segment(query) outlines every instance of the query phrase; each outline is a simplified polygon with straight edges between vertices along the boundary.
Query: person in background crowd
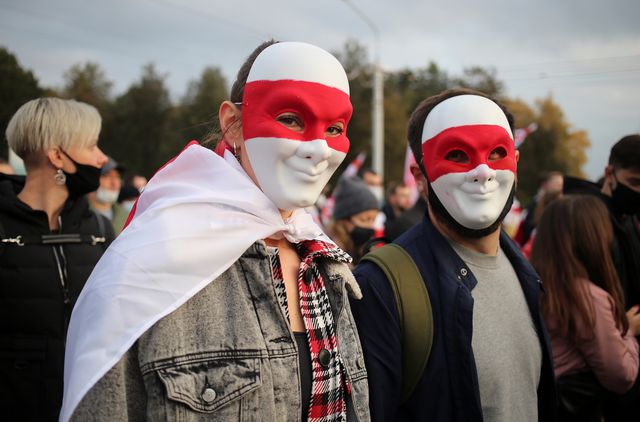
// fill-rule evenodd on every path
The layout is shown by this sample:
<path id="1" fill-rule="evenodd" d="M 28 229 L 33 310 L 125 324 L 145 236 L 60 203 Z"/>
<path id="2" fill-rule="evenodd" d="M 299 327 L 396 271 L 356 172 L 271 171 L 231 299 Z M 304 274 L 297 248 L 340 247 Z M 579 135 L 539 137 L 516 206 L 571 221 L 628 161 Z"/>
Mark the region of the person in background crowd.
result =
<path id="1" fill-rule="evenodd" d="M 452 89 L 422 101 L 411 115 L 408 125 L 409 144 L 420 168 L 414 168 L 413 173 L 427 188 L 428 212 L 421 222 L 394 241 L 410 255 L 420 272 L 430 296 L 433 325 L 433 343 L 426 366 L 410 395 L 402 402 L 403 378 L 403 356 L 401 324 L 392 287 L 381 269 L 370 261 L 361 262 L 354 272 L 363 294 L 363 300 L 351 304 L 365 355 L 365 364 L 369 375 L 371 416 L 375 421 L 441 421 L 445 422 L 504 421 L 555 421 L 555 384 L 549 342 L 539 307 L 540 285 L 538 276 L 511 239 L 499 229 L 515 194 L 518 152 L 515 148 L 513 134 L 513 117 L 504 107 L 480 92 L 463 89 Z"/>
<path id="2" fill-rule="evenodd" d="M 137 199 L 140 195 L 140 191 L 132 185 L 124 184 L 120 190 L 117 202 L 123 208 L 127 215 L 130 213 Z"/>
<path id="3" fill-rule="evenodd" d="M 397 219 L 401 213 L 411 208 L 411 191 L 409 187 L 402 183 L 394 182 L 390 182 L 387 191 L 387 198 L 381 210 L 385 216 L 385 227 Z"/>
<path id="4" fill-rule="evenodd" d="M 267 42 L 258 47 L 243 64 L 232 87 L 230 99 L 219 106 L 220 132 L 213 135 L 219 142 L 214 152 L 193 141 L 153 176 L 139 198 L 130 221 L 95 269 L 75 310 L 69 328 L 62 421 L 199 420 L 369 421 L 367 380 L 361 350 L 347 295 L 361 296 L 347 264 L 350 258 L 325 235 L 304 208 L 312 205 L 349 150 L 347 128 L 352 112 L 347 74 L 336 58 L 314 45 L 296 42 Z"/>
<path id="5" fill-rule="evenodd" d="M 135 173 L 130 175 L 127 179 L 125 184 L 131 185 L 135 187 L 141 193 L 144 189 L 148 181 L 146 177 L 140 174 Z"/>
<path id="6" fill-rule="evenodd" d="M 421 179 L 416 181 L 416 186 L 418 190 L 418 197 L 413 207 L 403 212 L 393 221 L 385 225 L 384 236 L 388 241 L 393 241 L 423 219 L 427 211 L 427 188 Z"/>
<path id="7" fill-rule="evenodd" d="M 505 217 L 503 221 L 502 228 L 513 240 L 520 226 L 523 215 L 522 207 L 518 199 L 514 197 L 514 199 L 510 210 Z"/>
<path id="8" fill-rule="evenodd" d="M 550 192 L 552 195 L 556 192 L 562 192 L 563 188 L 563 173 L 556 171 L 550 171 L 546 172 L 542 172 L 538 178 L 538 190 L 536 194 L 529 205 L 526 209 L 525 216 L 514 236 L 514 240 L 520 245 L 523 246 L 528 242 L 531 235 L 536 226 L 535 219 L 535 211 L 539 202 L 546 192 Z"/>
<path id="9" fill-rule="evenodd" d="M 627 307 L 640 305 L 640 244 L 633 222 L 633 217 L 640 212 L 640 134 L 624 136 L 611 150 L 608 164 L 605 168 L 604 179 L 601 192 L 607 199 L 612 218 L 612 222 L 616 233 L 614 247 L 614 258 L 622 286 Z"/>
<path id="10" fill-rule="evenodd" d="M 639 349 L 635 336 L 640 335 L 640 316 L 637 305 L 625 314 L 624 298 L 610 251 L 613 233 L 606 206 L 595 197 L 584 195 L 568 195 L 548 205 L 537 227 L 531 261 L 545 283 L 545 289 L 542 298 L 542 309 L 551 337 L 555 371 L 558 381 L 560 420 L 565 421 L 601 421 L 604 389 L 616 394 L 622 394 L 630 390 L 637 378 L 639 366 Z M 627 414 L 631 419 L 606 418 L 607 422 L 614 420 L 637 420 L 640 410 L 639 397 L 635 397 L 635 412 Z"/>
<path id="11" fill-rule="evenodd" d="M 541 198 L 537 202 L 537 206 L 535 207 L 532 222 L 534 229 L 529 237 L 529 240 L 522 246 L 521 251 L 524 256 L 528 259 L 530 258 L 532 249 L 534 244 L 536 235 L 536 231 L 535 227 L 537 227 L 542 215 L 549 204 L 562 196 L 562 191 L 550 190 L 549 191 L 545 191 Z"/>
<path id="12" fill-rule="evenodd" d="M 594 195 L 604 202 L 609 211 L 609 215 L 614 231 L 614 238 L 611 246 L 614 261 L 623 292 L 626 308 L 636 305 L 640 305 L 640 242 L 633 221 L 633 216 L 640 211 L 640 134 L 626 136 L 619 140 L 611 149 L 608 164 L 605 168 L 604 176 L 600 185 L 571 177 L 565 177 L 564 188 L 564 193 L 584 193 Z"/>
<path id="13" fill-rule="evenodd" d="M 101 117 L 93 106 L 80 102 L 55 98 L 39 98 L 23 104 L 11 118 L 6 130 L 7 143 L 23 160 L 27 170 L 26 177 L 0 174 L 0 393 L 1 419 L 9 421 L 57 421 L 62 401 L 64 349 L 68 323 L 74 304 L 93 268 L 115 235 L 108 220 L 90 210 L 84 195 L 98 187 L 101 168 L 108 160 L 97 145 L 101 126 Z"/>
<path id="14" fill-rule="evenodd" d="M 353 258 L 354 265 L 362 257 L 364 245 L 376 235 L 374 227 L 375 220 L 378 213 L 378 203 L 377 199 L 364 182 L 359 177 L 342 177 L 339 182 L 334 195 L 335 201 L 333 212 L 333 218 L 328 227 L 328 234 L 337 244 Z"/>
<path id="15" fill-rule="evenodd" d="M 384 192 L 383 181 L 381 177 L 375 171 L 370 168 L 362 168 L 358 173 L 358 175 L 375 196 L 378 202 L 378 207 L 381 206 L 384 199 Z"/>
<path id="16" fill-rule="evenodd" d="M 88 194 L 88 198 L 91 209 L 101 214 L 109 219 L 117 236 L 120 233 L 128 217 L 128 212 L 118 203 L 118 199 L 122 185 L 122 175 L 123 167 L 112 158 L 108 156 L 108 162 L 101 168 L 100 185 L 96 191 Z"/>
<path id="17" fill-rule="evenodd" d="M 363 180 L 365 184 L 375 196 L 378 204 L 378 209 L 379 211 L 376 216 L 373 227 L 375 232 L 381 235 L 384 231 L 385 223 L 385 215 L 380 210 L 383 204 L 384 198 L 384 193 L 383 180 L 376 172 L 369 168 L 362 168 L 358 173 L 359 177 Z"/>
<path id="18" fill-rule="evenodd" d="M 11 165 L 6 161 L 2 159 L 0 159 L 0 173 L 5 173 L 3 174 L 10 175 L 15 174 L 13 169 Z"/>

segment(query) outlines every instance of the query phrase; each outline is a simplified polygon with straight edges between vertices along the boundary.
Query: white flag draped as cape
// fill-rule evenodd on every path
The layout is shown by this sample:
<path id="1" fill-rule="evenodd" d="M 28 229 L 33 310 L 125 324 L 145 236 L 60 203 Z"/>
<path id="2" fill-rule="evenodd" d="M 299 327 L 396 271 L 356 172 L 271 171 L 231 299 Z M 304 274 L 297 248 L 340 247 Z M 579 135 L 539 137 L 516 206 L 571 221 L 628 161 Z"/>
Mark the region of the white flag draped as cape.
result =
<path id="1" fill-rule="evenodd" d="M 140 336 L 156 322 L 176 309 L 226 270 L 257 240 L 281 235 L 294 243 L 311 238 L 333 243 L 313 221 L 311 215 L 302 210 L 295 211 L 291 218 L 284 221 L 276 207 L 245 173 L 233 155 L 227 151 L 224 158 L 193 142 L 177 157 L 156 173 L 140 196 L 130 224 L 111 245 L 96 266 L 79 297 L 72 314 L 67 338 L 64 379 L 64 397 L 60 420 L 67 421 L 84 395 L 124 354 Z"/>

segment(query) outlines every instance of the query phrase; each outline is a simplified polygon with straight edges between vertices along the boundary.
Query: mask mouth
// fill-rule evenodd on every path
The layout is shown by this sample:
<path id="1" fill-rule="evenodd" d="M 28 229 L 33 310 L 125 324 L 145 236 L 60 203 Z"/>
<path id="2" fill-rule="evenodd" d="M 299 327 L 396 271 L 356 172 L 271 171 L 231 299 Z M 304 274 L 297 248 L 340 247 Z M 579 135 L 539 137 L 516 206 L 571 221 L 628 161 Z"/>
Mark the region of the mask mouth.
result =
<path id="1" fill-rule="evenodd" d="M 476 183 L 467 183 L 463 184 L 460 188 L 461 191 L 473 198 L 482 199 L 486 199 L 491 196 L 499 190 L 500 184 L 496 182 L 489 182 L 489 184 L 480 185 Z"/>
<path id="2" fill-rule="evenodd" d="M 427 183 L 428 189 L 428 203 L 433 212 L 436 219 L 461 236 L 467 238 L 482 238 L 494 232 L 499 229 L 504 219 L 510 210 L 514 200 L 516 187 L 514 180 L 510 193 L 504 206 L 499 216 L 495 221 L 485 228 L 479 229 L 472 229 L 464 226 L 457 221 L 446 209 L 433 189 L 430 182 Z"/>
<path id="3" fill-rule="evenodd" d="M 304 177 L 309 179 L 309 181 L 315 181 L 327 170 L 329 166 L 329 160 L 324 160 L 316 164 L 311 161 L 311 159 L 295 157 L 286 160 L 286 165 L 292 170 L 300 174 Z"/>

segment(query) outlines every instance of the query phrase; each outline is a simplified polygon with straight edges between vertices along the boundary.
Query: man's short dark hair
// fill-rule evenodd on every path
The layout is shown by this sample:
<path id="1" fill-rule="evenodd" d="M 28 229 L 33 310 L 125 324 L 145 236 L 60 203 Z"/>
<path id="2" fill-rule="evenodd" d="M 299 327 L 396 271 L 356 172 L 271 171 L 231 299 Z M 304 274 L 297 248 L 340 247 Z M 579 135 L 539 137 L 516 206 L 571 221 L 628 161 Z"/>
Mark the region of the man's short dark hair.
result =
<path id="1" fill-rule="evenodd" d="M 611 149 L 609 160 L 609 165 L 611 165 L 617 169 L 640 168 L 640 134 L 626 135 L 616 143 Z"/>
<path id="2" fill-rule="evenodd" d="M 507 110 L 505 106 L 490 96 L 479 91 L 465 88 L 454 88 L 442 92 L 439 94 L 429 97 L 421 102 L 410 116 L 407 128 L 407 135 L 410 147 L 415 158 L 423 173 L 426 174 L 422 158 L 422 134 L 424 123 L 428 115 L 435 106 L 447 99 L 461 95 L 475 95 L 487 98 L 494 102 L 502 109 L 506 116 L 512 132 L 514 131 L 514 119 L 512 114 Z"/>
<path id="3" fill-rule="evenodd" d="M 387 188 L 386 193 L 388 198 L 389 197 L 395 195 L 398 189 L 401 188 L 405 188 L 407 185 L 403 182 L 395 181 L 391 181 L 387 184 Z"/>

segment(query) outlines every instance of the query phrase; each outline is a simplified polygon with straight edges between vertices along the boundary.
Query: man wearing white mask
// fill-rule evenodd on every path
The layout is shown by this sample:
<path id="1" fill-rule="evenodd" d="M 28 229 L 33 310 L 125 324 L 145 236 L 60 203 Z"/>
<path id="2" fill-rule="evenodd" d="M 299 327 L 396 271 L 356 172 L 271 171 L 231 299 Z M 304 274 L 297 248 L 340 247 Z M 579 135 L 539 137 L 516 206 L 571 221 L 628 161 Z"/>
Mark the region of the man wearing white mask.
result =
<path id="1" fill-rule="evenodd" d="M 112 158 L 109 157 L 108 161 L 101 170 L 100 185 L 97 190 L 88 194 L 90 208 L 108 218 L 112 223 L 116 235 L 120 233 L 128 216 L 128 212 L 117 202 L 122 185 L 122 179 L 121 174 L 123 167 Z"/>
<path id="2" fill-rule="evenodd" d="M 412 169 L 417 181 L 427 187 L 428 209 L 422 221 L 395 241 L 408 253 L 415 263 L 430 296 L 433 334 L 433 341 L 429 357 L 414 385 L 407 389 L 403 369 L 413 356 L 403 358 L 404 322 L 398 309 L 392 288 L 384 272 L 372 262 L 361 263 L 354 272 L 363 292 L 363 300 L 351 304 L 362 342 L 370 384 L 371 420 L 388 421 L 555 421 L 555 392 L 550 350 L 538 303 L 541 285 L 537 275 L 507 235 L 501 232 L 501 224 L 512 203 L 516 185 L 516 169 L 519 156 L 513 142 L 513 117 L 504 107 L 477 91 L 454 89 L 424 100 L 413 113 L 408 124 L 409 142 L 419 167 Z"/>

